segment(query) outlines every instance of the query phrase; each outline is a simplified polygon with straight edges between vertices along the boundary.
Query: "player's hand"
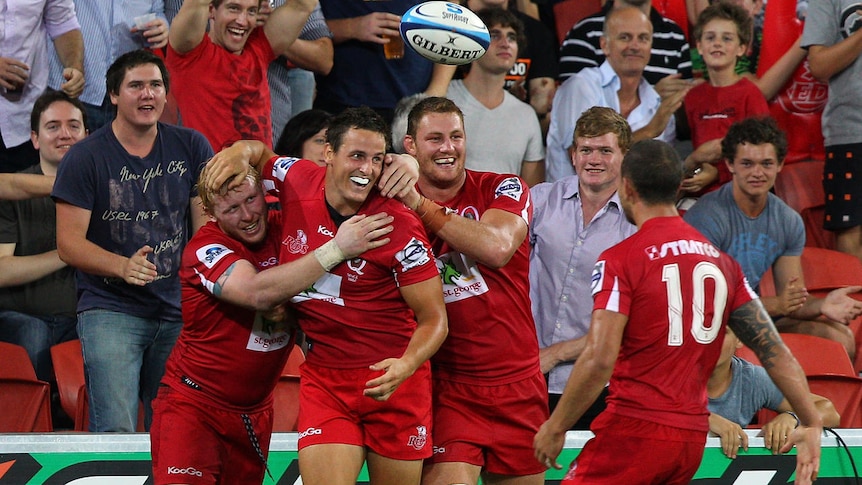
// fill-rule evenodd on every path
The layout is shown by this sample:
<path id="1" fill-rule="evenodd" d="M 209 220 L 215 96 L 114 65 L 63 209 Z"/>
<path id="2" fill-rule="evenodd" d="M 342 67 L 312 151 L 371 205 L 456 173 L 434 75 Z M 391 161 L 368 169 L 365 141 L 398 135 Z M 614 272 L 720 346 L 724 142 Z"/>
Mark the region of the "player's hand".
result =
<path id="1" fill-rule="evenodd" d="M 142 247 L 133 255 L 127 259 L 122 271 L 122 276 L 125 282 L 131 285 L 144 286 L 154 280 L 157 274 L 156 266 L 147 259 L 148 255 L 153 252 L 153 248 L 147 245 Z"/>
<path id="2" fill-rule="evenodd" d="M 718 179 L 718 171 L 716 167 L 709 163 L 703 163 L 701 166 L 701 171 L 693 176 L 687 178 L 682 181 L 680 188 L 683 192 L 690 193 L 695 193 L 699 192 L 711 184 Z"/>
<path id="3" fill-rule="evenodd" d="M 797 419 L 787 413 L 780 413 L 773 419 L 764 425 L 758 435 L 764 437 L 764 444 L 767 449 L 770 449 L 773 455 L 778 454 L 780 449 L 784 446 L 788 438 L 795 428 L 797 424 Z"/>
<path id="4" fill-rule="evenodd" d="M 152 49 L 160 49 L 166 46 L 168 42 L 169 30 L 168 22 L 161 18 L 156 18 L 146 24 L 145 28 L 142 33 L 148 44 L 148 47 Z M 139 32 L 138 27 L 132 27 L 131 32 L 135 33 Z"/>
<path id="5" fill-rule="evenodd" d="M 14 59 L 6 57 L 0 57 L 0 86 L 8 90 L 16 90 L 23 87 L 29 77 L 29 65 Z"/>
<path id="6" fill-rule="evenodd" d="M 847 325 L 862 313 L 862 302 L 850 297 L 849 294 L 858 292 L 862 290 L 862 286 L 850 286 L 831 291 L 825 298 L 821 307 L 821 313 L 831 320 Z"/>
<path id="7" fill-rule="evenodd" d="M 709 418 L 709 424 L 710 432 L 716 435 L 720 438 L 721 447 L 724 454 L 731 459 L 735 459 L 739 448 L 742 447 L 746 452 L 748 449 L 748 436 L 737 423 L 731 421 L 717 414 L 710 413 Z"/>
<path id="8" fill-rule="evenodd" d="M 557 463 L 556 459 L 559 455 L 563 447 L 565 439 L 565 431 L 561 432 L 557 432 L 550 429 L 549 422 L 547 421 L 541 426 L 534 439 L 534 455 L 539 462 L 543 464 L 548 468 L 561 469 L 561 465 Z"/>
<path id="9" fill-rule="evenodd" d="M 394 230 L 392 223 L 395 219 L 384 212 L 368 216 L 364 215 L 355 215 L 340 225 L 335 237 L 335 241 L 347 260 L 352 259 L 369 250 L 388 244 L 390 239 L 385 236 Z"/>
<path id="10" fill-rule="evenodd" d="M 781 315 L 789 315 L 802 307 L 807 299 L 809 295 L 806 288 L 799 285 L 799 276 L 792 276 L 784 289 L 778 296 L 779 304 L 779 310 Z"/>
<path id="11" fill-rule="evenodd" d="M 404 199 L 413 189 L 419 177 L 419 163 L 412 155 L 388 153 L 384 159 L 384 166 L 383 171 L 378 181 L 377 186 L 382 196 L 391 198 L 396 197 L 406 203 Z"/>
<path id="12" fill-rule="evenodd" d="M 819 472 L 821 448 L 821 438 L 823 431 L 822 426 L 798 426 L 790 435 L 784 446 L 778 451 L 781 453 L 788 453 L 796 444 L 797 450 L 797 455 L 796 478 L 794 482 L 797 485 L 810 485 L 817 477 Z"/>
<path id="13" fill-rule="evenodd" d="M 401 18 L 395 14 L 384 12 L 375 12 L 356 18 L 356 23 L 354 33 L 352 37 L 365 42 L 370 42 L 380 44 L 385 44 L 390 41 L 388 37 L 400 36 L 399 26 Z"/>
<path id="14" fill-rule="evenodd" d="M 238 141 L 231 146 L 218 152 L 209 160 L 204 168 L 203 185 L 208 192 L 225 194 L 227 190 L 240 186 L 250 169 L 250 149 L 243 141 Z M 229 182 L 226 187 L 225 182 Z"/>
<path id="15" fill-rule="evenodd" d="M 384 371 L 384 374 L 366 382 L 366 388 L 364 391 L 364 395 L 379 401 L 386 401 L 404 381 L 408 378 L 415 372 L 415 368 L 402 359 L 390 358 L 379 362 L 370 366 L 370 369 Z"/>
<path id="16" fill-rule="evenodd" d="M 65 81 L 64 83 L 60 85 L 60 89 L 72 98 L 77 98 L 82 93 L 85 83 L 84 75 L 82 71 L 73 67 L 68 67 L 63 69 L 62 75 Z"/>

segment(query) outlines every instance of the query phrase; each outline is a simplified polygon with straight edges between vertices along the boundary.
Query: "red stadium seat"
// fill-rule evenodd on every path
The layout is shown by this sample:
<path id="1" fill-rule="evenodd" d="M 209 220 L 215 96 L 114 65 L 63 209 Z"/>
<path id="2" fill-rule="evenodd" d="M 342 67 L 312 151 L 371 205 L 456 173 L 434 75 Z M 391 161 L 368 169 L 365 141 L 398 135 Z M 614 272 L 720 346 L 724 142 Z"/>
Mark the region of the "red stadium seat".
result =
<path id="1" fill-rule="evenodd" d="M 819 337 L 802 334 L 784 333 L 780 336 L 800 364 L 807 375 L 815 375 L 830 374 L 850 376 L 857 376 L 846 350 L 843 345 L 835 341 Z M 742 347 L 735 352 L 737 356 L 755 364 L 762 365 L 753 351 L 746 347 Z"/>
<path id="2" fill-rule="evenodd" d="M 860 408 L 862 404 L 862 381 L 859 377 L 851 376 L 823 374 L 824 375 L 808 375 L 808 382 L 811 392 L 830 399 L 841 418 L 839 427 L 846 428 L 862 428 L 862 412 Z"/>
<path id="3" fill-rule="evenodd" d="M 83 358 L 80 340 L 73 340 L 52 346 L 50 350 L 62 408 L 66 414 L 74 420 L 74 431 L 87 431 L 89 427 L 89 407 L 86 389 Z M 139 432 L 145 431 L 143 417 L 143 408 L 142 404 L 139 408 L 138 420 L 136 428 Z"/>
<path id="4" fill-rule="evenodd" d="M 18 345 L 4 342 L 0 342 L 0 355 L 2 359 L 0 366 L 0 432 L 10 433 L 21 432 L 48 432 L 53 431 L 50 404 L 50 384 L 43 381 L 37 380 L 34 368 L 25 349 Z"/>
<path id="5" fill-rule="evenodd" d="M 297 431 L 298 418 L 299 412 L 299 400 L 300 380 L 299 376 L 293 375 L 281 375 L 274 391 L 274 407 L 273 432 L 288 432 Z"/>
<path id="6" fill-rule="evenodd" d="M 564 0 L 553 5 L 553 10 L 558 41 L 561 45 L 568 33 L 576 23 L 588 16 L 601 10 L 602 4 L 601 0 Z"/>
<path id="7" fill-rule="evenodd" d="M 0 433 L 47 432 L 53 431 L 50 403 L 50 384 L 44 381 L 0 377 Z"/>
<path id="8" fill-rule="evenodd" d="M 822 182 L 823 178 L 824 160 L 811 160 L 792 164 L 785 164 L 776 179 L 774 188 L 776 195 L 797 212 L 801 213 L 804 209 L 824 204 L 825 196 Z"/>
<path id="9" fill-rule="evenodd" d="M 80 395 L 86 392 L 82 352 L 79 340 L 71 340 L 51 347 L 50 351 L 61 404 L 63 411 L 74 420 L 74 430 L 79 431 L 87 430 L 87 420 L 78 420 L 79 416 L 87 417 L 87 403 L 86 396 Z"/>
<path id="10" fill-rule="evenodd" d="M 305 361 L 305 356 L 300 346 L 295 344 L 289 355 L 288 359 L 282 372 L 282 375 L 300 376 L 299 368 Z"/>

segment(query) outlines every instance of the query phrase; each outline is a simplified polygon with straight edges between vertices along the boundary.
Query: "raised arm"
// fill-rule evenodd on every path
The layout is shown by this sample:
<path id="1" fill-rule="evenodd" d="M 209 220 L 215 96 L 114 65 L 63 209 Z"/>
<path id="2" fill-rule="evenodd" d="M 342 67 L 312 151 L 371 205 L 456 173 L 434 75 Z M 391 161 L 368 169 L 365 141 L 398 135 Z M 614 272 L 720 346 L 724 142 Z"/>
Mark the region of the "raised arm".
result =
<path id="1" fill-rule="evenodd" d="M 326 36 L 318 39 L 311 40 L 297 39 L 288 48 L 286 55 L 290 61 L 298 67 L 322 75 L 328 75 L 333 66 L 334 60 L 334 50 L 332 40 Z"/>
<path id="2" fill-rule="evenodd" d="M 277 155 L 262 142 L 254 140 L 241 140 L 236 142 L 231 146 L 218 152 L 207 162 L 208 172 L 204 182 L 207 190 L 215 193 L 229 180 L 234 178 L 229 188 L 237 186 L 243 182 L 250 166 L 255 167 L 259 172 L 270 158 Z"/>
<path id="3" fill-rule="evenodd" d="M 83 65 L 84 55 L 84 43 L 81 31 L 79 29 L 75 29 L 58 36 L 53 41 L 54 46 L 61 64 L 64 68 L 62 74 L 64 82 L 59 88 L 71 97 L 78 97 L 83 90 L 85 82 Z"/>
<path id="4" fill-rule="evenodd" d="M 436 352 L 448 334 L 448 323 L 446 311 L 442 296 L 442 280 L 437 276 L 415 284 L 404 286 L 399 289 L 402 297 L 416 316 L 417 326 L 404 353 L 399 358 L 389 358 L 375 364 L 370 368 L 377 370 L 386 370 L 383 375 L 367 382 L 364 394 L 377 400 L 384 401 L 389 398 L 396 389 Z"/>
<path id="5" fill-rule="evenodd" d="M 274 52 L 279 55 L 289 55 L 289 48 L 298 37 L 306 21 L 317 3 L 317 0 L 288 0 L 284 4 L 273 10 L 263 28 L 266 36 Z"/>
<path id="6" fill-rule="evenodd" d="M 210 0 L 185 0 L 176 16 L 174 18 L 169 32 L 168 39 L 170 46 L 178 53 L 183 54 L 192 50 L 200 44 L 206 34 L 208 24 Z"/>

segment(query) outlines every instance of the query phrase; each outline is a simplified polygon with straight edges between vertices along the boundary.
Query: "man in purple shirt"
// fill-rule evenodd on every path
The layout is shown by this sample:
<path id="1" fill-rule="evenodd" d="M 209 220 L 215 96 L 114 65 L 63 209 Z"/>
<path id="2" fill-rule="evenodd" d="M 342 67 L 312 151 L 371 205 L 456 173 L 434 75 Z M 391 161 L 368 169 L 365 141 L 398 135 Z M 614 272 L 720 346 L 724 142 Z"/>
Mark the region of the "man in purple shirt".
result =
<path id="1" fill-rule="evenodd" d="M 575 361 L 583 350 L 592 312 L 591 275 L 599 254 L 635 232 L 636 227 L 625 219 L 617 193 L 622 159 L 632 143 L 632 132 L 625 118 L 611 108 L 593 107 L 584 112 L 577 121 L 574 133 L 572 160 L 576 175 L 563 178 L 555 182 L 539 184 L 531 188 L 534 205 L 534 219 L 529 231 L 532 250 L 530 258 L 530 293 L 539 342 L 541 367 L 548 378 L 549 405 L 552 412 L 560 398 Z M 594 416 L 604 408 L 604 393 L 589 412 L 575 425 L 575 429 L 587 429 Z"/>

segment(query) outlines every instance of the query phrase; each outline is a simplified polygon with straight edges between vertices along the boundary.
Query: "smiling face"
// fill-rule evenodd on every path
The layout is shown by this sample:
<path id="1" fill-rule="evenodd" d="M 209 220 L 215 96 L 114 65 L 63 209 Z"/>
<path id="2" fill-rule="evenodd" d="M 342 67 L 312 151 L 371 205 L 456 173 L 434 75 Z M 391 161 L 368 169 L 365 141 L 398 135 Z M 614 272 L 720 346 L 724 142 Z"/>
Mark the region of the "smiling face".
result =
<path id="1" fill-rule="evenodd" d="M 216 44 L 235 54 L 241 54 L 244 47 L 252 30 L 256 27 L 257 15 L 259 4 L 257 0 L 224 0 L 218 7 L 210 6 L 210 39 Z"/>
<path id="2" fill-rule="evenodd" d="M 475 64 L 484 70 L 491 73 L 498 74 L 506 74 L 514 65 L 518 56 L 518 48 L 517 35 L 515 31 L 512 27 L 506 27 L 499 25 L 495 25 L 489 29 L 491 43 L 485 55 L 476 61 Z"/>
<path id="3" fill-rule="evenodd" d="M 222 195 L 212 195 L 213 206 L 210 212 L 220 229 L 229 236 L 247 246 L 253 246 L 263 241 L 267 233 L 267 219 L 268 209 L 261 186 L 250 179 L 246 179 L 244 183 Z"/>
<path id="4" fill-rule="evenodd" d="M 117 94 L 110 93 L 111 102 L 117 107 L 117 114 L 115 122 L 129 125 L 138 129 L 147 129 L 155 126 L 163 112 L 166 102 L 166 87 L 160 71 L 157 65 L 148 63 L 129 68 L 125 73 Z"/>
<path id="5" fill-rule="evenodd" d="M 62 158 L 73 144 L 87 136 L 82 111 L 67 101 L 56 101 L 41 113 L 39 121 L 38 132 L 31 132 L 31 139 L 35 148 L 39 151 L 40 159 L 43 164 L 43 172 L 46 164 L 55 169 Z"/>
<path id="6" fill-rule="evenodd" d="M 618 143 L 617 135 L 613 133 L 608 133 L 595 137 L 577 137 L 575 146 L 572 155 L 573 163 L 580 187 L 596 193 L 616 190 L 619 183 L 621 166 L 624 155 Z"/>
<path id="7" fill-rule="evenodd" d="M 605 31 L 600 40 L 601 47 L 610 65 L 619 76 L 641 76 L 651 54 L 652 32 L 652 26 L 648 18 L 638 9 L 630 7 L 613 10 L 606 20 Z"/>
<path id="8" fill-rule="evenodd" d="M 352 215 L 358 211 L 369 195 L 381 173 L 386 149 L 386 137 L 381 133 L 363 129 L 351 128 L 344 133 L 338 150 L 334 151 L 331 144 L 327 144 L 325 150 L 326 170 L 325 194 L 327 202 L 342 215 Z"/>
<path id="9" fill-rule="evenodd" d="M 777 158 L 775 147 L 770 143 L 756 145 L 748 143 L 742 143 L 737 146 L 736 156 L 732 162 L 727 162 L 728 167 L 733 176 L 732 180 L 734 195 L 750 199 L 761 198 L 766 198 L 783 166 Z"/>
<path id="10" fill-rule="evenodd" d="M 747 46 L 740 43 L 740 39 L 736 24 L 731 20 L 715 18 L 704 25 L 702 35 L 697 41 L 697 48 L 708 67 L 715 70 L 726 69 L 734 69 L 737 59 L 745 53 Z"/>
<path id="11" fill-rule="evenodd" d="M 458 113 L 452 112 L 431 112 L 423 115 L 417 124 L 415 136 L 406 135 L 404 142 L 405 150 L 419 161 L 421 178 L 437 188 L 446 188 L 460 186 L 466 176 L 465 167 L 466 139 L 462 121 Z"/>

